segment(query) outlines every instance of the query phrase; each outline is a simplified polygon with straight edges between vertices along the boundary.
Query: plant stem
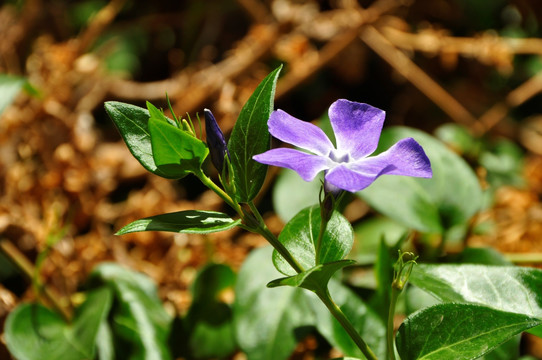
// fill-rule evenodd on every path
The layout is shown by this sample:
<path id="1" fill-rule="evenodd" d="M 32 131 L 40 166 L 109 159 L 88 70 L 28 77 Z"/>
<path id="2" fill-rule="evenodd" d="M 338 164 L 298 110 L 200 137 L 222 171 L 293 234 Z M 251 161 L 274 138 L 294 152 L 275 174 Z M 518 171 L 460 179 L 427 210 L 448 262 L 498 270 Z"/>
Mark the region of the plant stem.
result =
<path id="1" fill-rule="evenodd" d="M 33 264 L 27 259 L 25 255 L 20 252 L 18 248 L 13 245 L 9 240 L 4 239 L 0 239 L 0 249 L 23 273 L 29 280 L 35 283 L 34 279 L 35 271 Z M 41 293 L 49 302 L 62 316 L 66 322 L 70 322 L 72 317 L 70 309 L 62 304 L 59 300 L 60 296 L 52 291 L 54 290 L 47 287 L 42 284 L 38 284 L 37 288 L 42 291 Z M 40 296 L 40 292 L 38 292 L 37 296 Z"/>
<path id="2" fill-rule="evenodd" d="M 354 327 L 347 318 L 339 307 L 335 304 L 330 295 L 327 289 L 323 290 L 315 292 L 318 296 L 332 314 L 339 322 L 368 360 L 377 360 L 376 356 L 370 348 L 365 342 Z"/>
<path id="3" fill-rule="evenodd" d="M 199 179 L 202 183 L 213 191 L 227 203 L 231 207 L 238 213 L 240 217 L 243 217 L 244 215 L 240 205 L 235 201 L 221 188 L 216 184 L 208 177 L 201 171 L 195 174 Z"/>
<path id="4" fill-rule="evenodd" d="M 253 229 L 254 232 L 258 233 L 264 237 L 290 265 L 297 273 L 301 273 L 305 270 L 290 253 L 289 251 L 277 238 L 267 227 L 261 215 L 256 207 L 251 200 L 248 204 L 252 213 L 255 217 L 256 223 Z"/>
<path id="5" fill-rule="evenodd" d="M 395 310 L 398 297 L 401 291 L 392 286 L 392 289 L 389 309 L 387 327 L 387 342 L 388 356 L 390 360 L 395 360 L 394 332 L 394 322 Z"/>

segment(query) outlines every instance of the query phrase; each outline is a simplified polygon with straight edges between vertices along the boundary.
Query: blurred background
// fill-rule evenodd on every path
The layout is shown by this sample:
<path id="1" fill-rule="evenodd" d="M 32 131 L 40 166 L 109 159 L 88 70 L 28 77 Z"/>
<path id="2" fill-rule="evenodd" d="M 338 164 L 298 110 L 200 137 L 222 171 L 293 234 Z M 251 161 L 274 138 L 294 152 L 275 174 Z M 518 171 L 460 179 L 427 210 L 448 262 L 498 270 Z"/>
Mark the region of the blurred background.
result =
<path id="1" fill-rule="evenodd" d="M 199 268 L 209 262 L 222 263 L 238 269 L 249 250 L 266 244 L 262 238 L 237 230 L 203 236 L 149 232 L 114 237 L 114 232 L 133 220 L 166 212 L 191 209 L 224 210 L 220 199 L 191 176 L 175 182 L 146 173 L 129 152 L 103 107 L 104 101 L 121 101 L 145 107 L 145 100 L 167 110 L 166 92 L 177 115 L 195 115 L 211 108 L 223 131 L 228 135 L 244 102 L 263 78 L 280 64 L 284 65 L 277 87 L 275 107 L 307 121 L 321 118 L 337 97 L 370 104 L 387 111 L 386 125 L 404 125 L 421 129 L 445 141 L 475 168 L 482 184 L 492 195 L 477 221 L 486 224 L 485 230 L 471 235 L 468 243 L 491 245 L 519 262 L 542 263 L 542 195 L 542 8 L 537 0 L 374 0 L 205 0 L 162 1 L 104 0 L 69 1 L 65 0 L 4 1 L 0 8 L 0 240 L 2 249 L 29 260 L 30 271 L 39 270 L 43 282 L 69 303 L 96 263 L 111 260 L 147 274 L 158 283 L 160 297 L 169 313 L 184 313 L 192 300 L 187 290 Z M 20 301 L 36 299 L 34 289 L 4 256 L 0 260 L 0 316 L 2 320 Z M 272 231 L 279 232 L 284 222 L 274 213 L 270 198 L 276 170 L 270 171 L 267 194 L 260 199 Z M 346 215 L 353 222 L 374 214 L 359 198 Z"/>

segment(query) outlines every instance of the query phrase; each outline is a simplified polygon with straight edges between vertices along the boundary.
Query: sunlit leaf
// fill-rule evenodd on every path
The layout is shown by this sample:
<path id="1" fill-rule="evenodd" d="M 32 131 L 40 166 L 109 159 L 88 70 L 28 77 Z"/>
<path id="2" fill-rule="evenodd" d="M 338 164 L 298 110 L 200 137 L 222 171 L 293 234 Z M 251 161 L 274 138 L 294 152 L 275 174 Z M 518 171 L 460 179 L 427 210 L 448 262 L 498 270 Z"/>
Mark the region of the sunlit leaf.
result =
<path id="1" fill-rule="evenodd" d="M 308 269 L 313 268 L 316 264 L 316 244 L 320 230 L 321 216 L 319 207 L 315 206 L 304 209 L 298 213 L 283 229 L 279 236 L 279 239 L 304 269 Z M 327 224 L 325 233 L 322 239 L 322 243 L 320 257 L 320 263 L 324 264 L 330 262 L 341 260 L 350 252 L 353 244 L 353 231 L 349 222 L 339 212 L 335 211 Z M 285 260 L 275 251 L 273 255 L 273 261 L 278 270 L 287 275 L 293 275 L 297 274 Z"/>
<path id="2" fill-rule="evenodd" d="M 252 159 L 253 156 L 264 152 L 268 150 L 270 146 L 270 136 L 267 123 L 274 106 L 274 97 L 276 84 L 282 65 L 268 75 L 257 87 L 242 109 L 235 125 L 228 143 L 228 146 L 234 171 L 234 181 L 237 192 L 236 197 L 239 202 L 247 202 L 253 199 L 257 195 L 261 188 L 266 177 L 267 166 L 257 162 Z"/>
<path id="3" fill-rule="evenodd" d="M 163 231 L 183 233 L 196 233 L 203 234 L 222 231 L 230 229 L 239 224 L 241 220 L 233 220 L 227 215 L 219 212 L 194 210 L 188 210 L 171 213 L 163 214 L 137 220 L 125 226 L 116 233 L 116 235 L 121 235 L 134 232 L 149 231 Z"/>
<path id="4" fill-rule="evenodd" d="M 402 360 L 410 360 L 419 359 L 452 360 L 473 359 L 482 356 L 519 333 L 542 323 L 542 320 L 521 314 L 500 311 L 485 306 L 470 304 L 437 304 L 437 305 L 424 309 L 408 317 L 399 328 L 397 338 L 397 348 Z"/>

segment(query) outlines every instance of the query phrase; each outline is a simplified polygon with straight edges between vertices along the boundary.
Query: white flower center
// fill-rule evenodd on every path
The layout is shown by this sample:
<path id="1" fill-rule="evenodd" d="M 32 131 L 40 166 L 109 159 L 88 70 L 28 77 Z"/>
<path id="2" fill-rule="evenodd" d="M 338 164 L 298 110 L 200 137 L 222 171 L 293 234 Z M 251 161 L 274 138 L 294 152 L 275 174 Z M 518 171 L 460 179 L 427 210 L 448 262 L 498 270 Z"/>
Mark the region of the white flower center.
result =
<path id="1" fill-rule="evenodd" d="M 351 158 L 349 153 L 337 150 L 338 149 L 335 149 L 331 150 L 328 156 L 334 162 L 338 164 L 351 162 Z"/>

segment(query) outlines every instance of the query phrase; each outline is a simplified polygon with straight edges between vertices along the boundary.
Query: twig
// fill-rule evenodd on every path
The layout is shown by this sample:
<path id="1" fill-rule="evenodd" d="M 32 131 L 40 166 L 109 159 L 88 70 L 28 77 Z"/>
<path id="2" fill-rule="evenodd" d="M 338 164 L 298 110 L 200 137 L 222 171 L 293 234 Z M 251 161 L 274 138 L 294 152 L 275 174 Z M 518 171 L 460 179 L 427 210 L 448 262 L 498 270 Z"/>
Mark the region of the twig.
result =
<path id="1" fill-rule="evenodd" d="M 413 50 L 432 53 L 445 52 L 451 52 L 474 57 L 486 57 L 491 50 L 503 50 L 513 54 L 542 54 L 542 39 L 532 38 L 513 38 L 496 36 L 483 34 L 476 37 L 457 37 L 447 36 L 437 31 L 424 31 L 416 34 L 406 32 L 390 27 L 385 27 L 381 29 L 384 36 L 396 47 L 408 50 Z"/>
<path id="2" fill-rule="evenodd" d="M 133 100 L 144 99 L 148 100 L 163 99 L 167 90 L 169 97 L 176 100 L 174 107 L 182 108 L 181 113 L 193 111 L 202 105 L 209 98 L 217 94 L 226 82 L 238 76 L 266 54 L 274 44 L 278 36 L 278 28 L 275 24 L 255 25 L 247 36 L 241 41 L 239 46 L 226 59 L 215 65 L 211 65 L 195 73 L 192 69 L 186 69 L 176 77 L 161 81 L 142 83 L 118 79 L 109 83 L 109 93 L 115 97 Z"/>
<path id="3" fill-rule="evenodd" d="M 363 41 L 380 56 L 386 61 L 399 73 L 409 81 L 437 105 L 456 122 L 478 128 L 480 125 L 474 116 L 466 109 L 453 97 L 406 56 L 403 52 L 396 48 L 376 29 L 372 26 L 367 26 L 363 28 L 360 36 Z"/>
<path id="4" fill-rule="evenodd" d="M 95 15 L 86 29 L 78 38 L 77 48 L 79 55 L 87 51 L 87 50 L 94 42 L 98 37 L 113 20 L 120 11 L 126 2 L 126 0 L 112 0 Z"/>
<path id="5" fill-rule="evenodd" d="M 268 23 L 272 21 L 272 17 L 267 8 L 263 3 L 257 0 L 235 0 L 238 4 L 251 18 L 254 23 Z"/>
<path id="6" fill-rule="evenodd" d="M 0 239 L 0 249 L 23 273 L 28 280 L 32 281 L 35 271 L 33 264 L 27 259 L 25 255 L 20 252 L 18 248 L 13 245 L 9 240 L 4 239 Z M 50 288 L 45 286 L 41 288 L 43 295 L 62 316 L 67 322 L 71 322 L 72 315 L 71 310 L 66 306 L 61 303 L 61 297 Z"/>
<path id="7" fill-rule="evenodd" d="M 542 91 L 542 72 L 540 72 L 529 79 L 512 91 L 507 95 L 504 102 L 497 103 L 484 113 L 479 119 L 479 123 L 482 125 L 481 134 L 485 133 L 497 125 L 501 121 L 504 119 L 511 108 L 519 106 Z"/>
<path id="8" fill-rule="evenodd" d="M 308 79 L 331 61 L 350 45 L 355 39 L 356 41 L 359 32 L 359 28 L 355 28 L 343 34 L 342 34 L 327 43 L 318 54 L 318 56 L 307 59 L 299 59 L 303 62 L 303 66 L 291 66 L 297 70 L 295 71 L 291 71 L 281 78 L 277 86 L 276 95 L 275 95 L 277 99 L 283 96 Z"/>
<path id="9" fill-rule="evenodd" d="M 395 0 L 378 0 L 369 9 L 363 9 L 359 7 L 355 9 L 349 9 L 346 11 L 358 11 L 359 14 L 357 23 L 351 25 L 350 29 L 338 35 L 327 43 L 317 55 L 306 59 L 297 60 L 303 65 L 299 66 L 292 65 L 296 70 L 285 75 L 279 82 L 277 86 L 276 98 L 283 96 L 304 82 L 321 69 L 337 57 L 344 50 L 356 40 L 361 28 L 367 24 L 370 24 L 378 20 L 381 15 L 394 9 L 401 3 Z"/>

